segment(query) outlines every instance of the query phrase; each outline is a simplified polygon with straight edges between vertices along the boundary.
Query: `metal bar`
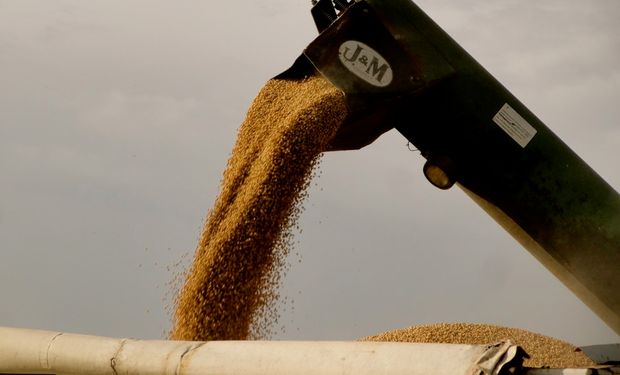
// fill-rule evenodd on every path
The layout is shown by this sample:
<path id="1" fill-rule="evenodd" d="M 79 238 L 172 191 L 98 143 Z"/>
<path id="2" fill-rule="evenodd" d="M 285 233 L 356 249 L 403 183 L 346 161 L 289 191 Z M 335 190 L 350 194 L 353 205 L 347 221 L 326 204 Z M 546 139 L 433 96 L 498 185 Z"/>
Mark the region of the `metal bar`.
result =
<path id="1" fill-rule="evenodd" d="M 20 374 L 95 375 L 135 374 L 146 375 L 198 375 L 240 375 L 337 375 L 348 374 L 367 375 L 386 374 L 401 375 L 434 374 L 457 375 L 500 374 L 505 369 L 520 368 L 523 358 L 522 350 L 509 342 L 487 345 L 417 344 L 407 343 L 361 342 L 295 342 L 273 341 L 229 341 L 197 342 L 118 339 L 53 332 L 0 327 L 0 373 Z"/>

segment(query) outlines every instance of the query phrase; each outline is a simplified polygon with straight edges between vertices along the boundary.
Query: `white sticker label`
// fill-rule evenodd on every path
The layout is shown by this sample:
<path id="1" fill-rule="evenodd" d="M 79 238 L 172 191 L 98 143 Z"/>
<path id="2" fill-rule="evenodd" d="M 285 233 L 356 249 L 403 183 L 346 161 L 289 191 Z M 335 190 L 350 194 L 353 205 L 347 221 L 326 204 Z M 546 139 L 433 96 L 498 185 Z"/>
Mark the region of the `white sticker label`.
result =
<path id="1" fill-rule="evenodd" d="M 339 58 L 343 65 L 350 71 L 365 81 L 375 86 L 384 87 L 392 83 L 393 75 L 392 69 L 387 61 L 376 51 L 367 45 L 358 41 L 350 40 L 343 42 L 339 48 Z"/>
<path id="2" fill-rule="evenodd" d="M 501 128 L 516 142 L 522 147 L 525 148 L 537 132 L 535 128 L 531 126 L 528 122 L 511 107 L 507 104 L 504 104 L 497 114 L 493 117 L 493 121 Z"/>

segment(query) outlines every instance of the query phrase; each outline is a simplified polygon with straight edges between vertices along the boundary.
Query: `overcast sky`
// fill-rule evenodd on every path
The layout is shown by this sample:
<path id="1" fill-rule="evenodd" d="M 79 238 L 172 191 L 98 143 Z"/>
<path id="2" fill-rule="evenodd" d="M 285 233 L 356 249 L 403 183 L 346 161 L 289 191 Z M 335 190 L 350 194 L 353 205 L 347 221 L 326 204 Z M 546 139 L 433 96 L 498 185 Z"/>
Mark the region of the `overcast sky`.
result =
<path id="1" fill-rule="evenodd" d="M 160 338 L 169 327 L 168 304 L 171 279 L 189 263 L 206 213 L 217 195 L 219 181 L 239 126 L 254 95 L 266 80 L 287 68 L 317 33 L 309 13 L 310 0 L 157 1 L 153 0 L 0 0 L 0 318 L 0 325 L 35 328 L 122 337 Z M 421 173 L 423 158 L 407 149 L 405 139 L 393 130 L 362 151 L 330 153 L 323 158 L 321 177 L 314 181 L 302 220 L 303 234 L 298 236 L 282 291 L 288 301 L 282 305 L 282 330 L 277 339 L 349 339 L 416 324 L 453 321 L 486 322 L 528 329 L 583 345 L 619 341 L 619 337 L 600 320 L 457 188 L 442 192 L 428 184 Z M 620 3 L 616 0 L 543 0 L 537 1 L 421 0 L 417 3 L 613 186 L 620 189 Z"/>

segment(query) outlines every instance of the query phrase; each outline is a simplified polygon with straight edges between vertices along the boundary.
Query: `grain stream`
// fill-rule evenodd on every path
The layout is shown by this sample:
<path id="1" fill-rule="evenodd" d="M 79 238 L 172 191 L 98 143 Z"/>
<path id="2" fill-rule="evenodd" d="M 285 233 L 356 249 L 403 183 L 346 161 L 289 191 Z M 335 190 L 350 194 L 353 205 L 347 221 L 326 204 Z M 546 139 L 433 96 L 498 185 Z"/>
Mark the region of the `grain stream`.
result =
<path id="1" fill-rule="evenodd" d="M 282 276 L 285 259 L 292 240 L 292 231 L 302 210 L 301 203 L 306 195 L 306 190 L 320 155 L 327 147 L 347 113 L 343 94 L 324 79 L 313 76 L 302 80 L 269 80 L 254 100 L 240 129 L 221 182 L 219 195 L 209 213 L 191 265 L 176 301 L 170 338 L 181 340 L 233 340 L 266 338 L 271 334 L 278 317 L 275 307 L 278 286 Z"/>
<path id="2" fill-rule="evenodd" d="M 592 366 L 596 364 L 575 346 L 557 339 L 520 329 L 484 324 L 456 323 L 441 323 L 437 324 L 413 326 L 409 328 L 394 330 L 361 339 L 367 341 L 383 341 L 429 343 L 467 344 L 471 345 L 480 344 L 489 344 L 508 339 L 520 346 L 527 352 L 530 358 L 525 360 L 524 365 L 530 367 L 573 368 Z"/>

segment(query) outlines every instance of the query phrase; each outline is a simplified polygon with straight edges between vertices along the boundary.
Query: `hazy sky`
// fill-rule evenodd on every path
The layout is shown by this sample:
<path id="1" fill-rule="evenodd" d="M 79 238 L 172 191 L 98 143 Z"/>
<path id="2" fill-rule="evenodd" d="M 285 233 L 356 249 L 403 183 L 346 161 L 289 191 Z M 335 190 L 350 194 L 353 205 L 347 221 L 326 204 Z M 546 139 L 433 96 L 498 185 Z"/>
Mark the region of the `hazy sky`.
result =
<path id="1" fill-rule="evenodd" d="M 170 325 L 165 309 L 171 279 L 189 263 L 207 209 L 211 206 L 238 127 L 254 95 L 266 80 L 287 68 L 316 35 L 307 0 L 158 1 L 154 0 L 0 0 L 0 299 L 0 325 L 139 338 L 160 338 Z M 321 177 L 314 181 L 283 289 L 288 302 L 282 305 L 282 339 L 349 339 L 416 324 L 449 321 L 486 322 L 528 329 L 581 344 L 620 341 L 616 335 L 457 188 L 442 192 L 426 182 L 421 171 L 424 159 L 406 148 L 406 139 L 392 131 L 361 151 L 330 153 L 323 158 Z M 417 3 L 613 186 L 620 189 L 620 23 L 620 3 L 616 0 L 543 0 L 537 1 L 421 0 Z"/>

